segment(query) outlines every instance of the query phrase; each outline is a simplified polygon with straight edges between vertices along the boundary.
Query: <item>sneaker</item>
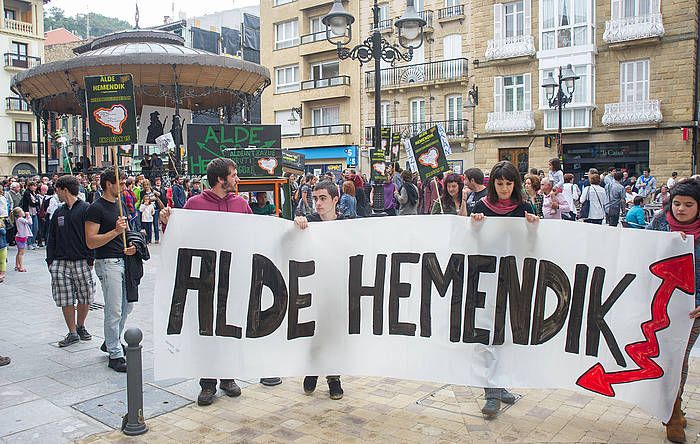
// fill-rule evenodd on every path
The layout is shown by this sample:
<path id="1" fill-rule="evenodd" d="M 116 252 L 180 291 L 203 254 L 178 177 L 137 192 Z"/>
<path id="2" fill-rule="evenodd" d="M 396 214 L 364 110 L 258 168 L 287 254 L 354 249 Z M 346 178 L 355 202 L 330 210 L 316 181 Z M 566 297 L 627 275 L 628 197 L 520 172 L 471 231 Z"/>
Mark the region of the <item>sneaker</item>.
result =
<path id="1" fill-rule="evenodd" d="M 220 386 L 221 390 L 229 397 L 237 397 L 241 395 L 241 391 L 240 387 L 236 383 L 234 379 L 229 381 L 221 381 Z"/>
<path id="2" fill-rule="evenodd" d="M 100 347 L 100 350 L 105 353 L 108 353 L 108 351 L 106 347 L 106 342 L 103 342 Z M 126 355 L 126 347 L 123 343 L 122 345 L 122 349 L 124 354 Z"/>
<path id="3" fill-rule="evenodd" d="M 207 406 L 213 403 L 215 393 L 215 389 L 207 388 L 202 388 L 198 396 L 197 403 L 200 406 Z"/>
<path id="4" fill-rule="evenodd" d="M 317 383 L 318 376 L 307 376 L 304 378 L 303 385 L 304 393 L 308 395 L 312 394 L 315 390 Z"/>
<path id="5" fill-rule="evenodd" d="M 495 398 L 490 398 L 492 399 L 487 399 L 485 405 L 481 410 L 482 414 L 489 418 L 494 416 L 498 413 L 500 409 L 500 405 L 501 401 Z"/>
<path id="6" fill-rule="evenodd" d="M 88 341 L 92 339 L 92 335 L 88 332 L 84 326 L 78 326 L 77 329 L 77 333 L 80 339 L 84 341 Z"/>
<path id="7" fill-rule="evenodd" d="M 80 336 L 76 333 L 71 333 L 69 332 L 64 339 L 58 342 L 58 346 L 61 348 L 69 346 L 76 343 L 80 341 Z"/>
<path id="8" fill-rule="evenodd" d="M 344 393 L 342 388 L 340 379 L 329 379 L 328 383 L 330 395 L 330 399 L 335 400 L 339 400 L 343 398 Z"/>
<path id="9" fill-rule="evenodd" d="M 281 378 L 277 377 L 272 377 L 274 378 L 261 378 L 260 381 L 261 384 L 267 386 L 273 386 L 280 385 L 282 382 Z"/>
<path id="10" fill-rule="evenodd" d="M 501 401 L 507 404 L 514 404 L 516 401 L 516 396 L 511 393 L 507 390 L 503 388 L 501 394 L 500 399 Z"/>
<path id="11" fill-rule="evenodd" d="M 118 372 L 123 373 L 127 371 L 127 363 L 125 359 L 126 358 L 120 357 L 122 358 L 116 358 L 114 359 L 110 358 L 109 361 L 108 367 L 113 369 L 114 371 Z"/>
<path id="12" fill-rule="evenodd" d="M 9 357 L 6 357 L 0 356 L 0 368 L 1 366 L 5 366 L 9 364 L 10 364 L 11 360 Z"/>

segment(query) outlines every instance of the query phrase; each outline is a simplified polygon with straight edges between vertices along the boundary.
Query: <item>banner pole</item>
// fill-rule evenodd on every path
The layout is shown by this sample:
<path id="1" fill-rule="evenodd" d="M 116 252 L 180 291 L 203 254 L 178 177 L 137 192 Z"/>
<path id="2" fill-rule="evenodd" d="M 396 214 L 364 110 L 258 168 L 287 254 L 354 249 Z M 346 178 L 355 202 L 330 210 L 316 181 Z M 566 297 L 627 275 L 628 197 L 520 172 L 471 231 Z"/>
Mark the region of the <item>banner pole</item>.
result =
<path id="1" fill-rule="evenodd" d="M 115 168 L 115 172 L 118 189 L 118 193 L 117 200 L 120 218 L 124 217 L 123 216 L 123 210 L 121 202 L 122 194 L 120 182 L 119 169 L 119 164 L 118 157 L 116 152 L 116 148 L 113 146 L 109 148 L 112 150 L 113 161 Z M 127 247 L 126 235 L 123 231 L 121 235 L 124 246 L 125 251 Z"/>
<path id="2" fill-rule="evenodd" d="M 442 203 L 440 194 L 438 186 L 437 178 L 435 177 L 434 176 L 433 180 L 436 190 L 438 197 L 437 199 L 439 203 L 441 214 L 444 214 L 444 209 Z"/>

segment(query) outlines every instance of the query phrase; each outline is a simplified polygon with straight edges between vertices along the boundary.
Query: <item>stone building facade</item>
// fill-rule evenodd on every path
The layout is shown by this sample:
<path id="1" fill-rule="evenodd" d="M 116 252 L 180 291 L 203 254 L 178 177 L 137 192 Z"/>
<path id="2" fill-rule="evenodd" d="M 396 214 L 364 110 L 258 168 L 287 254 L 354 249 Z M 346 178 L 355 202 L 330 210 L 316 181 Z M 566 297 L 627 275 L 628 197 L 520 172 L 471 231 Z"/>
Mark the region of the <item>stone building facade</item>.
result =
<path id="1" fill-rule="evenodd" d="M 576 82 L 572 103 L 567 104 L 563 112 L 563 150 L 564 170 L 579 176 L 592 167 L 605 170 L 613 166 L 628 170 L 630 175 L 639 175 L 644 168 L 651 168 L 652 174 L 665 180 L 675 170 L 682 176 L 690 175 L 696 162 L 693 134 L 695 109 L 693 103 L 697 80 L 696 42 L 698 19 L 696 1 L 682 2 L 671 0 L 598 0 L 594 2 L 563 0 L 522 0 L 502 4 L 487 0 L 472 0 L 472 47 L 474 81 L 479 87 L 479 106 L 475 108 L 474 164 L 487 171 L 497 160 L 513 160 L 523 172 L 532 167 L 546 170 L 548 160 L 557 156 L 556 142 L 545 147 L 545 135 L 557 136 L 558 112 L 549 106 L 542 83 L 551 72 L 556 79 L 559 67 L 571 64 L 580 79 Z"/>

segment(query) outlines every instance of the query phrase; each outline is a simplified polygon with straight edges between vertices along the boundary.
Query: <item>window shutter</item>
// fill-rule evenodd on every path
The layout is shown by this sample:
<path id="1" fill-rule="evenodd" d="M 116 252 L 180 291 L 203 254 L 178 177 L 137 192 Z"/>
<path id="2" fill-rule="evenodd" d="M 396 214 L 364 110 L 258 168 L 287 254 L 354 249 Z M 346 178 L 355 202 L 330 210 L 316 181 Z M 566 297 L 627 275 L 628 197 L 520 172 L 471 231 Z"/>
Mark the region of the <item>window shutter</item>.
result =
<path id="1" fill-rule="evenodd" d="M 524 90 L 523 105 L 523 111 L 531 111 L 531 74 L 524 74 L 523 77 Z"/>
<path id="2" fill-rule="evenodd" d="M 611 0 L 611 16 L 612 20 L 616 20 L 621 18 L 622 0 Z"/>
<path id="3" fill-rule="evenodd" d="M 494 77 L 494 112 L 499 113 L 503 112 L 503 77 Z"/>
<path id="4" fill-rule="evenodd" d="M 498 40 L 502 39 L 504 34 L 503 31 L 503 4 L 497 3 L 499 4 L 494 4 L 494 40 Z"/>
<path id="5" fill-rule="evenodd" d="M 525 36 L 529 36 L 532 34 L 531 23 L 532 19 L 531 18 L 531 0 L 523 0 L 524 21 L 523 34 Z"/>

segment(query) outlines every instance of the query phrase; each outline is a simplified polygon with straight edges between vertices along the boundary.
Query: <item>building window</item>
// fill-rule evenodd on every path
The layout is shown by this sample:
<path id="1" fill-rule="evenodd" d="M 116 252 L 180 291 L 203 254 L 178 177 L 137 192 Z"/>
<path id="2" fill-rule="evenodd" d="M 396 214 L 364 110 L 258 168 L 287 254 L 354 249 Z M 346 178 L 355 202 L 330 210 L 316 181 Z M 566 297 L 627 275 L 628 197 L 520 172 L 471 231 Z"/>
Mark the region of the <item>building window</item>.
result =
<path id="1" fill-rule="evenodd" d="M 312 80 L 326 79 L 339 76 L 339 62 L 334 61 L 332 62 L 324 62 L 312 65 L 311 74 L 312 72 Z"/>
<path id="2" fill-rule="evenodd" d="M 424 11 L 424 0 L 414 0 L 415 11 L 420 12 Z"/>
<path id="3" fill-rule="evenodd" d="M 381 104 L 381 118 L 382 126 L 388 126 L 392 124 L 392 120 L 390 102 L 388 101 L 382 101 Z"/>
<path id="4" fill-rule="evenodd" d="M 541 50 L 547 50 L 592 44 L 592 33 L 593 27 L 591 5 L 590 0 L 543 0 L 541 4 Z"/>
<path id="5" fill-rule="evenodd" d="M 299 20 L 295 19 L 290 21 L 279 23 L 275 25 L 275 49 L 281 49 L 295 46 L 299 44 L 298 21 Z"/>
<path id="6" fill-rule="evenodd" d="M 591 111 L 594 106 L 594 67 L 591 65 L 577 65 L 572 67 L 573 71 L 581 78 L 576 81 L 574 95 L 571 103 L 567 104 L 562 111 L 562 128 L 589 128 L 591 125 Z M 558 128 L 558 111 L 549 108 L 545 94 L 541 92 L 540 96 L 541 100 L 540 105 L 544 112 L 544 125 L 546 130 Z M 558 73 L 556 69 L 547 69 L 542 71 L 542 75 L 541 82 L 551 74 L 556 80 Z"/>
<path id="7" fill-rule="evenodd" d="M 4 9 L 4 18 L 7 20 L 16 20 L 16 13 L 14 10 L 10 9 Z"/>
<path id="8" fill-rule="evenodd" d="M 502 4 L 494 4 L 494 40 L 511 39 L 528 35 L 531 35 L 531 5 L 530 0 L 519 0 L 519 1 Z"/>
<path id="9" fill-rule="evenodd" d="M 612 0 L 611 4 L 612 10 L 612 20 L 623 18 L 640 17 L 658 13 L 660 12 L 660 0 Z"/>
<path id="10" fill-rule="evenodd" d="M 389 19 L 389 5 L 385 3 L 384 4 L 380 4 L 378 5 L 379 9 L 379 22 L 384 21 Z"/>
<path id="11" fill-rule="evenodd" d="M 531 78 L 530 74 L 522 74 L 522 75 L 499 77 L 494 77 L 494 94 L 495 112 L 529 111 L 531 108 Z"/>
<path id="12" fill-rule="evenodd" d="M 462 115 L 463 106 L 462 105 L 462 95 L 451 95 L 446 97 L 445 102 L 445 116 L 446 118 L 445 129 L 448 135 L 457 135 L 462 134 L 463 130 Z"/>
<path id="13" fill-rule="evenodd" d="M 274 0 L 274 6 L 279 6 L 285 4 L 291 3 L 296 0 Z"/>
<path id="14" fill-rule="evenodd" d="M 620 102 L 637 102 L 649 100 L 649 60 L 625 62 L 620 64 Z"/>
<path id="15" fill-rule="evenodd" d="M 275 123 L 281 126 L 281 135 L 286 137 L 293 136 L 299 136 L 300 134 L 301 123 L 297 115 L 291 109 L 285 110 L 275 111 Z"/>
<path id="16" fill-rule="evenodd" d="M 315 135 L 327 134 L 331 134 L 331 126 L 340 124 L 340 106 L 330 106 L 328 107 L 312 108 L 312 127 L 317 128 L 314 132 Z"/>
<path id="17" fill-rule="evenodd" d="M 31 123 L 25 122 L 15 122 L 15 140 L 20 141 L 27 141 L 27 142 L 31 141 Z"/>
<path id="18" fill-rule="evenodd" d="M 425 99 L 422 98 L 410 99 L 410 123 L 424 123 L 426 120 L 426 104 Z"/>
<path id="19" fill-rule="evenodd" d="M 103 147 L 101 147 L 102 153 L 102 162 L 109 162 L 110 160 L 110 150 Z"/>
<path id="20" fill-rule="evenodd" d="M 453 7 L 460 5 L 460 0 L 445 0 L 445 6 L 446 8 Z"/>
<path id="21" fill-rule="evenodd" d="M 299 79 L 299 69 L 298 65 L 293 65 L 276 68 L 276 93 L 281 93 L 294 91 L 298 91 L 300 86 Z"/>

